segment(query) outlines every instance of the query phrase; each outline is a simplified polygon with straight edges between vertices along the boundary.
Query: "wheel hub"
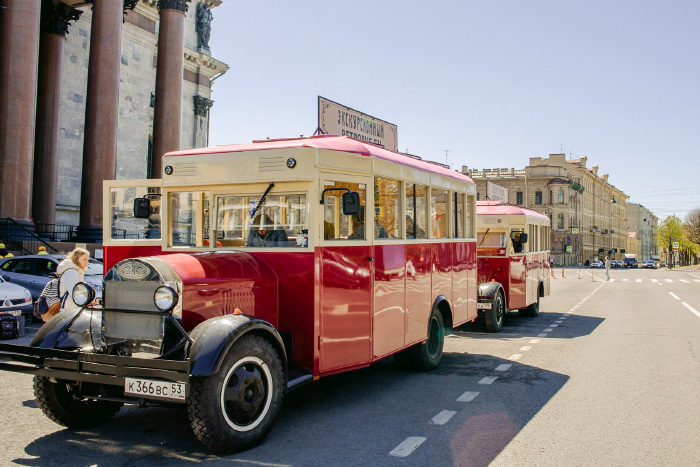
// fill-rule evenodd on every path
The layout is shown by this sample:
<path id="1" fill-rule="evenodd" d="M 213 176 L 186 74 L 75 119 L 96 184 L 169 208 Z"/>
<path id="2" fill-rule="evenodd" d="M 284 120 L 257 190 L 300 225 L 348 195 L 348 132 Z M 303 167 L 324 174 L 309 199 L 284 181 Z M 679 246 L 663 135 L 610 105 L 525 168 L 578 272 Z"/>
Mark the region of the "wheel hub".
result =
<path id="1" fill-rule="evenodd" d="M 230 376 L 224 387 L 224 405 L 223 409 L 231 421 L 238 425 L 242 426 L 254 423 L 260 414 L 263 403 L 267 396 L 268 390 L 262 369 L 258 365 L 251 363 L 247 363 L 236 368 Z"/>

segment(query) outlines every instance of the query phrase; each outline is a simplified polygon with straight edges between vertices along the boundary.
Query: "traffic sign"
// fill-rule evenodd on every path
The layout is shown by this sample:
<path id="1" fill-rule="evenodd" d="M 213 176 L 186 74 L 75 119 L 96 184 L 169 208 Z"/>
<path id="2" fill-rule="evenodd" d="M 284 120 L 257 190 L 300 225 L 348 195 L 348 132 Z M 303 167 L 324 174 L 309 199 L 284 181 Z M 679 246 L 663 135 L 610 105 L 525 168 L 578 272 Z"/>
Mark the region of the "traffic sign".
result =
<path id="1" fill-rule="evenodd" d="M 674 250 L 677 250 L 679 247 L 679 242 L 673 242 L 673 244 L 672 245 Z"/>
<path id="2" fill-rule="evenodd" d="M 678 249 L 676 248 L 674 248 L 673 251 L 674 253 L 678 253 Z"/>
<path id="3" fill-rule="evenodd" d="M 572 229 L 572 234 L 576 234 L 580 233 L 577 231 L 580 229 L 576 228 L 572 228 L 571 231 Z"/>
<path id="4" fill-rule="evenodd" d="M 571 245 L 567 245 L 566 247 L 566 251 L 567 253 L 571 253 L 572 251 L 572 247 Z"/>

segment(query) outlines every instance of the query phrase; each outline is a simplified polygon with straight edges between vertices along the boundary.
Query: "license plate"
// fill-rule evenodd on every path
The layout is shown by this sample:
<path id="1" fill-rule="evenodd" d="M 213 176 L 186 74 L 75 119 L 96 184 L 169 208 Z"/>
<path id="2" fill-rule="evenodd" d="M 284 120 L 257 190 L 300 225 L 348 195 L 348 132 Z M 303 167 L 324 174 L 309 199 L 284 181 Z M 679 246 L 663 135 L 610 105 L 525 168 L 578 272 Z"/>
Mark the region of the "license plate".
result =
<path id="1" fill-rule="evenodd" d="M 186 396 L 186 384 L 182 383 L 127 377 L 125 380 L 124 390 L 125 394 L 136 395 L 151 398 L 171 399 L 184 401 Z"/>
<path id="2" fill-rule="evenodd" d="M 482 303 L 478 302 L 477 305 L 477 309 L 491 309 L 492 305 L 491 303 Z"/>

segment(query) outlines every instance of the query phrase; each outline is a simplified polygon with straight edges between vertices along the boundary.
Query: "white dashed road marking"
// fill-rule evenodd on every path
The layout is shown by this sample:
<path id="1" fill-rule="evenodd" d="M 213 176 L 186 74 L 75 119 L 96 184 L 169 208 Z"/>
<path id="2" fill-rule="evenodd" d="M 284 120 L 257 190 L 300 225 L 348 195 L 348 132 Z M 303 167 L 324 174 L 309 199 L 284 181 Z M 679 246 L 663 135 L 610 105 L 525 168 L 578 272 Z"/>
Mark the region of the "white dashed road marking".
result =
<path id="1" fill-rule="evenodd" d="M 636 279 L 637 284 L 638 283 L 641 283 L 642 281 L 642 279 Z"/>
<path id="2" fill-rule="evenodd" d="M 624 278 L 626 279 L 622 279 L 623 282 L 626 282 L 630 279 Z"/>
<path id="3" fill-rule="evenodd" d="M 554 330 L 550 328 L 547 329 L 544 329 L 543 332 L 551 332 Z"/>
<path id="4" fill-rule="evenodd" d="M 533 339 L 528 342 L 531 344 L 535 344 L 539 342 L 539 339 Z"/>
<path id="5" fill-rule="evenodd" d="M 693 281 L 697 282 L 700 282 L 700 279 L 696 279 Z"/>
<path id="6" fill-rule="evenodd" d="M 670 279 L 665 279 L 666 282 L 671 283 L 674 281 Z"/>
<path id="7" fill-rule="evenodd" d="M 499 377 L 488 376 L 490 377 L 485 377 L 481 379 L 478 383 L 478 384 L 489 385 L 493 383 Z"/>
<path id="8" fill-rule="evenodd" d="M 656 279 L 651 279 L 652 282 L 658 282 L 658 280 Z"/>
<path id="9" fill-rule="evenodd" d="M 613 282 L 617 279 L 612 278 L 614 279 L 611 279 L 608 281 Z"/>
<path id="10" fill-rule="evenodd" d="M 553 324 L 548 327 L 553 328 L 559 327 L 558 326 L 558 324 Z"/>
<path id="11" fill-rule="evenodd" d="M 672 292 L 669 292 L 670 295 L 677 300 L 680 300 L 680 298 Z"/>
<path id="12" fill-rule="evenodd" d="M 426 437 L 409 437 L 400 444 L 390 452 L 390 455 L 398 457 L 406 457 L 418 448 L 422 443 L 426 441 Z"/>
<path id="13" fill-rule="evenodd" d="M 431 420 L 431 423 L 437 425 L 443 425 L 449 421 L 457 412 L 455 411 L 443 410 Z"/>
<path id="14" fill-rule="evenodd" d="M 522 357 L 522 354 L 514 354 L 507 359 L 512 360 L 517 360 Z"/>
<path id="15" fill-rule="evenodd" d="M 464 402 L 470 402 L 476 398 L 480 393 L 478 392 L 467 391 L 458 398 L 457 401 Z"/>
<path id="16" fill-rule="evenodd" d="M 699 312 L 692 307 L 688 304 L 685 302 L 681 302 L 683 306 L 684 305 L 687 308 L 697 316 L 700 317 L 700 312 Z"/>
<path id="17" fill-rule="evenodd" d="M 521 351 L 528 351 L 532 349 L 532 346 L 524 346 L 519 349 Z"/>
<path id="18" fill-rule="evenodd" d="M 540 334 L 538 334 L 537 337 L 546 337 L 549 335 L 542 333 Z"/>
<path id="19" fill-rule="evenodd" d="M 502 364 L 495 368 L 495 371 L 499 371 L 502 372 L 506 371 L 511 368 L 512 364 Z"/>
<path id="20" fill-rule="evenodd" d="M 684 279 L 680 279 L 680 282 L 686 283 L 690 282 Z"/>
<path id="21" fill-rule="evenodd" d="M 554 322 L 556 323 L 554 324 L 560 324 L 564 322 L 562 320 L 558 320 Z"/>

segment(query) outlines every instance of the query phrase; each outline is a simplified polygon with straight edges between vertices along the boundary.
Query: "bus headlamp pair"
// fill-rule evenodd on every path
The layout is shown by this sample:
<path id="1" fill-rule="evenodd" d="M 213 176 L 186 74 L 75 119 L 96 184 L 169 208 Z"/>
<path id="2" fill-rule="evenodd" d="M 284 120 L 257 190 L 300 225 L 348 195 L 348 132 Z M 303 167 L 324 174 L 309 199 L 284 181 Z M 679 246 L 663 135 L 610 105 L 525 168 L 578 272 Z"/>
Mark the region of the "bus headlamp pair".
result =
<path id="1" fill-rule="evenodd" d="M 157 288 L 154 294 L 154 303 L 159 310 L 163 312 L 169 312 L 177 305 L 179 298 L 178 293 L 171 287 L 166 285 L 162 285 Z M 95 298 L 95 290 L 88 284 L 80 281 L 74 288 L 72 292 L 72 298 L 74 303 L 79 306 L 82 307 L 89 305 Z"/>

